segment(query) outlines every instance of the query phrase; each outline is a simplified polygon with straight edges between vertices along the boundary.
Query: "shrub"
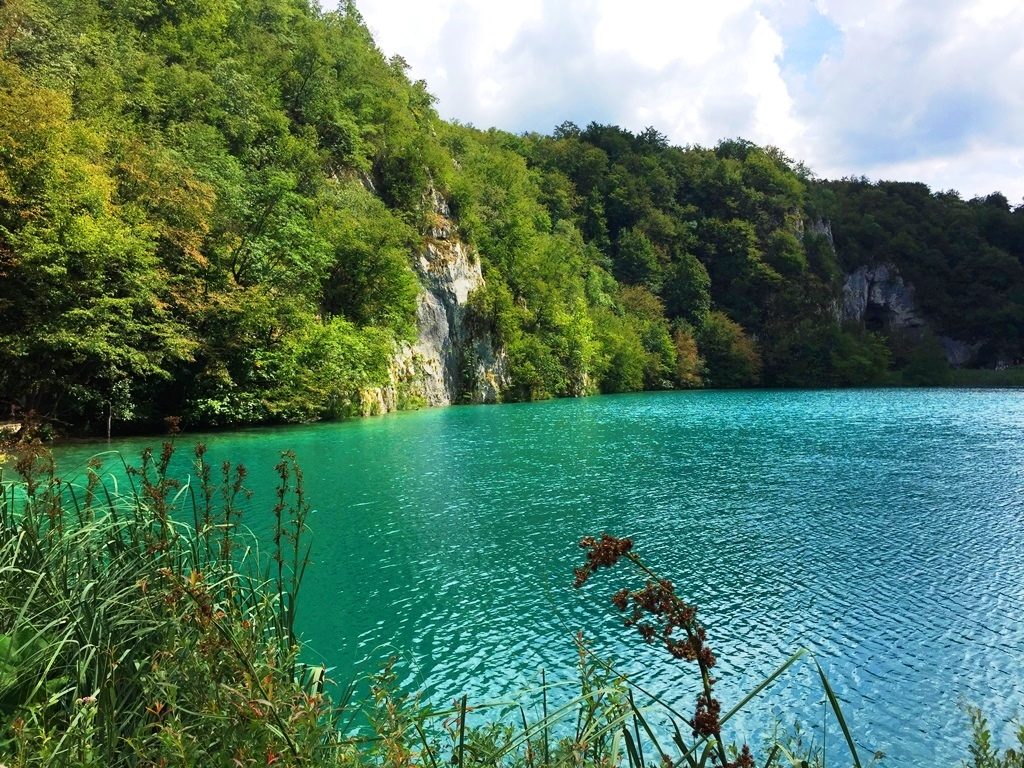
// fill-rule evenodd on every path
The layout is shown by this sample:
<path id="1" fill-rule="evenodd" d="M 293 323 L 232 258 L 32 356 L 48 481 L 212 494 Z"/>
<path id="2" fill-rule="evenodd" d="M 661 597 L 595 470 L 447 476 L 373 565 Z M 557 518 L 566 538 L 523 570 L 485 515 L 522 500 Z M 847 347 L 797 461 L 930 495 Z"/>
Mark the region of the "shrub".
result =
<path id="1" fill-rule="evenodd" d="M 966 710 L 971 722 L 971 742 L 969 749 L 971 760 L 969 764 L 970 768 L 1024 768 L 1024 725 L 1019 725 L 1016 734 L 1018 749 L 1009 748 L 1002 754 L 993 746 L 987 720 L 981 710 L 975 707 L 967 706 Z"/>

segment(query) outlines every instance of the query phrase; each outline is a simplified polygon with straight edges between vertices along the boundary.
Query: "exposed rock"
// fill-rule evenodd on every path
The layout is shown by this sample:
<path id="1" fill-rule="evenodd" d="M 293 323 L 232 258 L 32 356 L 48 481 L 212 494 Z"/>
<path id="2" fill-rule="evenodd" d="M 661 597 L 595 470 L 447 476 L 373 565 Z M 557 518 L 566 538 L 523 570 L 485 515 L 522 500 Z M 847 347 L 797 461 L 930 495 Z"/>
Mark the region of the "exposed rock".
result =
<path id="1" fill-rule="evenodd" d="M 805 240 L 806 235 L 810 234 L 824 237 L 827 241 L 833 257 L 838 264 L 838 260 L 830 220 L 819 218 L 806 224 L 801 220 L 798 233 L 801 240 Z M 843 311 L 840 298 L 832 297 L 829 301 L 829 313 L 839 321 L 843 321 Z"/>
<path id="2" fill-rule="evenodd" d="M 454 230 L 452 224 L 450 208 L 447 202 L 441 194 L 435 190 L 431 190 L 431 194 L 433 207 L 433 225 L 431 229 L 431 233 L 432 237 L 438 240 L 448 240 L 452 235 Z"/>
<path id="3" fill-rule="evenodd" d="M 835 246 L 830 220 L 819 218 L 808 225 L 804 231 L 817 235 L 824 236 L 827 240 L 834 254 Z"/>
<path id="4" fill-rule="evenodd" d="M 497 402 L 508 385 L 507 361 L 503 350 L 496 349 L 488 333 L 475 333 L 467 321 L 467 306 L 470 295 L 484 285 L 479 258 L 455 236 L 455 229 L 447 203 L 439 193 L 433 192 L 433 218 L 430 239 L 413 261 L 422 286 L 417 305 L 418 337 L 414 343 L 401 345 L 392 362 L 389 386 L 362 392 L 362 411 L 369 415 L 420 406 L 442 406 L 457 402 Z"/>
<path id="5" fill-rule="evenodd" d="M 872 330 L 900 330 L 925 328 L 926 323 L 919 313 L 916 302 L 914 287 L 904 281 L 895 267 L 889 263 L 870 266 L 862 266 L 846 277 L 843 288 L 842 320 L 857 322 Z"/>
<path id="6" fill-rule="evenodd" d="M 856 322 L 871 330 L 900 331 L 921 335 L 929 330 L 929 325 L 918 309 L 913 285 L 903 280 L 895 266 L 890 263 L 871 266 L 863 266 L 846 276 L 843 289 L 843 303 L 840 320 Z M 977 343 L 972 344 L 939 334 L 938 338 L 950 366 L 961 367 L 973 362 L 981 344 Z"/>
<path id="7" fill-rule="evenodd" d="M 971 363 L 974 359 L 983 344 L 979 343 L 970 344 L 945 336 L 938 336 L 938 340 L 942 347 L 949 364 L 954 367 L 962 367 Z"/>

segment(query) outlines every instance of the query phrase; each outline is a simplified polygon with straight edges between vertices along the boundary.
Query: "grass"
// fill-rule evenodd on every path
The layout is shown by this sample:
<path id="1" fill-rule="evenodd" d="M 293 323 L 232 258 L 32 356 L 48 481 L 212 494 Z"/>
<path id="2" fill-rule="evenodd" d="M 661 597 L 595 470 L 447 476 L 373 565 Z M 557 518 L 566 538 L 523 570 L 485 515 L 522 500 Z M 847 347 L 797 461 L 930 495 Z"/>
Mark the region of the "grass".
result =
<path id="1" fill-rule="evenodd" d="M 225 464 L 216 483 L 201 446 L 196 451 L 197 485 L 184 485 L 166 475 L 173 449 L 169 443 L 158 457 L 146 451 L 138 468 L 129 468 L 130 487 L 118 495 L 103 484 L 97 465 L 92 465 L 84 486 L 71 486 L 55 476 L 51 459 L 38 446 L 22 453 L 18 463 L 19 483 L 4 483 L 0 509 L 0 569 L 4 574 L 0 605 L 1 720 L 6 726 L 0 743 L 7 765 L 194 765 L 263 764 L 277 755 L 296 765 L 318 765 L 337 748 L 335 708 L 323 697 L 323 671 L 302 666 L 293 629 L 294 608 L 305 556 L 300 537 L 307 511 L 294 458 L 285 455 L 279 466 L 278 531 L 270 557 L 261 562 L 240 531 L 237 502 L 244 489 L 245 470 Z M 183 508 L 192 510 L 192 524 L 180 523 Z"/>
<path id="2" fill-rule="evenodd" d="M 351 689 L 327 696 L 328 670 L 303 664 L 295 627 L 303 576 L 310 555 L 306 525 L 309 512 L 301 470 L 292 454 L 282 454 L 272 510 L 275 524 L 267 552 L 245 531 L 239 501 L 248 495 L 243 466 L 209 466 L 203 445 L 194 449 L 194 481 L 185 484 L 167 475 L 174 446 L 168 442 L 158 455 L 146 450 L 138 467 L 126 467 L 129 484 L 113 486 L 94 462 L 81 485 L 68 484 L 56 475 L 51 457 L 37 445 L 20 449 L 15 480 L 0 483 L 0 764 L 9 768 L 45 766 L 270 766 L 543 768 L 825 766 L 820 748 L 786 732 L 762 745 L 735 744 L 725 734 L 731 720 L 808 654 L 799 650 L 728 711 L 715 698 L 713 671 L 716 661 L 695 609 L 640 559 L 629 540 L 605 536 L 582 540 L 587 559 L 577 572 L 577 585 L 588 590 L 598 571 L 627 568 L 642 582 L 612 595 L 630 631 L 694 668 L 702 687 L 692 712 L 681 712 L 618 673 L 613 663 L 594 655 L 581 633 L 574 641 L 579 673 L 572 694 L 544 677 L 532 700 L 473 706 L 465 695 L 449 708 L 433 708 L 397 688 L 393 662 L 374 676 L 368 701 L 351 701 Z M 817 667 L 836 730 L 842 735 L 851 767 L 864 764 L 822 668 Z M 987 734 L 983 718 L 975 736 L 981 768 L 1008 768 L 981 736 Z"/>

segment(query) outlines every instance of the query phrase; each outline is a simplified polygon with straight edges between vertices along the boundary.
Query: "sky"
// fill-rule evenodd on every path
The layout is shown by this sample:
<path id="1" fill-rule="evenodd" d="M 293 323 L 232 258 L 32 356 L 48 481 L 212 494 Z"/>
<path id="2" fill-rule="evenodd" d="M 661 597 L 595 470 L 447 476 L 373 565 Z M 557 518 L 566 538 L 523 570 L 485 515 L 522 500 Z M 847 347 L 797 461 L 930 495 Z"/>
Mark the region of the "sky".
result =
<path id="1" fill-rule="evenodd" d="M 723 138 L 740 137 L 779 148 L 823 178 L 850 176 L 926 182 L 935 191 L 956 190 L 966 198 L 1002 191 L 1013 205 L 1024 202 L 1024 0 L 355 0 L 384 54 L 400 54 L 410 65 L 410 77 L 426 80 L 442 116 L 480 127 L 548 133 L 566 119 L 583 126 L 592 121 L 615 124 L 637 132 L 652 124 L 675 144 L 712 146 Z"/>

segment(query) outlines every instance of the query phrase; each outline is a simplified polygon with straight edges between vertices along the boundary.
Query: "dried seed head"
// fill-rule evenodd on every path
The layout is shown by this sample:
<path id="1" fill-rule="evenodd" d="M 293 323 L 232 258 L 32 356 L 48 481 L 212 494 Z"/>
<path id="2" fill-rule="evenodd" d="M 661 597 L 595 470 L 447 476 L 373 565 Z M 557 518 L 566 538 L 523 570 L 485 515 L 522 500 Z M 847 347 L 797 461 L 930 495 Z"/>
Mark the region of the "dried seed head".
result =
<path id="1" fill-rule="evenodd" d="M 587 550 L 587 562 L 581 567 L 575 569 L 575 579 L 574 586 L 578 588 L 583 586 L 591 574 L 598 569 L 611 567 L 623 556 L 631 550 L 633 543 L 631 539 L 614 537 L 603 532 L 598 540 L 589 535 L 580 540 L 580 547 Z"/>

